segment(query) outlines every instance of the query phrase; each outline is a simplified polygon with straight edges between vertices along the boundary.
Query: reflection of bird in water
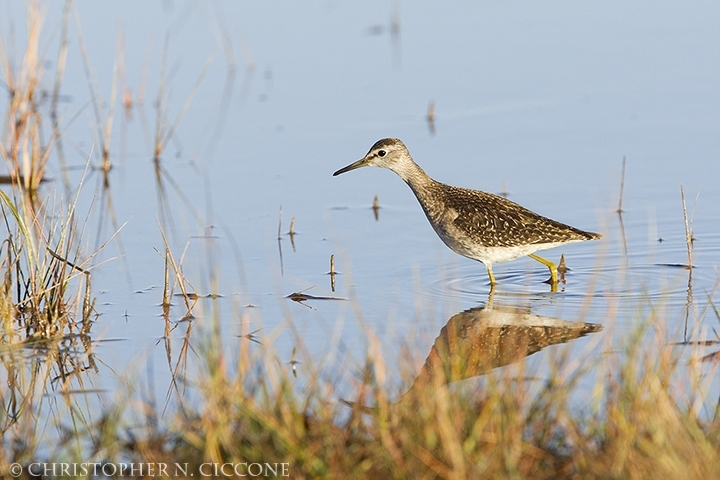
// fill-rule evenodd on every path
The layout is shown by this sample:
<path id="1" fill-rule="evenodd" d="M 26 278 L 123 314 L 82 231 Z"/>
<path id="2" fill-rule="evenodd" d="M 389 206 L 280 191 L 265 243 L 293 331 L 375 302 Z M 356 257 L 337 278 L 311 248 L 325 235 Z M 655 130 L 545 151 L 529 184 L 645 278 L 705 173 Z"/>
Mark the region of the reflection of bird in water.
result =
<path id="1" fill-rule="evenodd" d="M 538 316 L 523 308 L 501 306 L 474 308 L 454 315 L 441 330 L 430 351 L 420 373 L 409 390 L 403 397 L 408 397 L 413 392 L 422 395 L 427 393 L 427 386 L 439 383 L 444 384 L 486 374 L 493 369 L 519 361 L 551 345 L 566 343 L 588 334 L 601 331 L 603 327 L 596 324 L 566 321 L 555 318 Z"/>
<path id="2" fill-rule="evenodd" d="M 406 146 L 399 139 L 389 138 L 376 142 L 364 158 L 337 171 L 333 175 L 337 175 L 365 166 L 375 166 L 387 168 L 398 174 L 410 187 L 415 194 L 433 228 L 446 245 L 458 254 L 481 262 L 485 265 L 492 285 L 497 284 L 491 267 L 495 263 L 509 261 L 526 255 L 546 265 L 550 269 L 552 286 L 557 285 L 557 268 L 555 264 L 534 254 L 534 252 L 574 242 L 599 239 L 601 234 L 583 231 L 539 215 L 507 199 L 490 193 L 451 186 L 433 180 L 414 162 Z"/>

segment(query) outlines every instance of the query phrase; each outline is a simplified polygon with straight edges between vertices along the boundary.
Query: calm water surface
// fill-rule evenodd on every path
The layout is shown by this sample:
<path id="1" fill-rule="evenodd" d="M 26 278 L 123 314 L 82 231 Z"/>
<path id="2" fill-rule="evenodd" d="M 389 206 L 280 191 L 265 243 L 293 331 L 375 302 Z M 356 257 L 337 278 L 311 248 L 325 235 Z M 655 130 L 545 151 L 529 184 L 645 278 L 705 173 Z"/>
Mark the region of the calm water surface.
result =
<path id="1" fill-rule="evenodd" d="M 202 338 L 202 325 L 218 318 L 229 348 L 249 340 L 237 337 L 256 330 L 256 352 L 272 345 L 281 360 L 291 361 L 293 347 L 303 344 L 298 373 L 316 364 L 341 381 L 353 377 L 364 363 L 369 331 L 380 340 L 386 361 L 394 365 L 401 346 L 417 351 L 417 372 L 442 328 L 455 314 L 488 304 L 489 285 L 484 266 L 450 252 L 435 235 L 410 190 L 389 170 L 364 169 L 333 178 L 332 172 L 362 157 L 377 139 L 390 136 L 403 138 L 417 162 L 432 176 L 442 182 L 500 193 L 548 217 L 605 235 L 602 241 L 573 245 L 545 252 L 554 262 L 564 253 L 570 272 L 558 293 L 549 292 L 546 268 L 527 258 L 496 266 L 496 304 L 530 309 L 534 315 L 602 324 L 606 330 L 576 340 L 571 346 L 578 356 L 599 355 L 606 334 L 613 348 L 648 314 L 656 310 L 670 341 L 710 339 L 719 319 L 705 308 L 717 299 L 720 204 L 720 56 L 719 4 L 707 1 L 688 7 L 673 1 L 627 5 L 622 2 L 515 4 L 456 3 L 453 7 L 386 2 L 319 2 L 181 2 L 131 3 L 77 2 L 75 9 L 101 98 L 108 108 L 115 64 L 120 76 L 110 148 L 114 168 L 104 189 L 100 172 L 91 171 L 82 190 L 80 212 L 89 212 L 88 252 L 105 241 L 119 224 L 128 223 L 97 258 L 93 278 L 99 317 L 92 330 L 95 338 L 121 340 L 98 344 L 99 371 L 89 379 L 109 400 L 124 382 L 150 382 L 159 393 L 166 393 L 188 325 L 180 297 L 173 302 L 170 363 L 161 308 L 164 267 L 161 227 L 193 290 L 202 296 L 193 310 L 196 337 Z M 51 157 L 52 192 L 63 192 L 63 174 L 74 192 L 87 157 L 99 165 L 96 126 L 75 23 L 70 24 L 68 61 L 62 86 L 66 171 Z M 62 6 L 47 4 L 43 41 L 48 89 L 53 81 Z M 24 3 L 10 2 L 1 33 L 15 32 L 16 59 L 24 47 Z M 161 157 L 162 174 L 157 177 L 152 159 L 157 116 L 175 129 Z M 680 184 L 685 190 L 695 237 L 690 291 Z M 622 218 L 617 213 L 623 156 L 627 159 Z M 296 292 L 342 300 L 311 299 L 300 304 L 285 297 Z M 331 254 L 338 270 L 334 292 L 328 273 Z M 435 105 L 434 130 L 425 119 L 430 103 Z M 540 372 L 548 349 L 531 358 Z M 127 90 L 133 107 L 124 111 L 120 99 Z M 377 194 L 381 207 L 376 218 L 371 205 Z M 293 216 L 295 236 L 287 235 Z"/>

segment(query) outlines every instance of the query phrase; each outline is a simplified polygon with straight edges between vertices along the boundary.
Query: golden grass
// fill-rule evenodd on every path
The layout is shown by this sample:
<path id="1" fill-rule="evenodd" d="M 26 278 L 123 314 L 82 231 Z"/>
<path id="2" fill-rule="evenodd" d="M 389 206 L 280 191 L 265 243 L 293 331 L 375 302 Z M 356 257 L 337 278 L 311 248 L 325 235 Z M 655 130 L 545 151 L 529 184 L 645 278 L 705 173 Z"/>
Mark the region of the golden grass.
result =
<path id="1" fill-rule="evenodd" d="M 7 230 L 1 262 L 3 275 L 0 297 L 2 311 L 7 313 L 6 322 L 10 319 L 23 329 L 24 340 L 51 337 L 68 332 L 67 325 L 79 323 L 88 324 L 92 313 L 90 294 L 90 274 L 86 266 L 91 257 L 80 260 L 78 224 L 75 211 L 82 182 L 77 188 L 78 194 L 73 198 L 62 200 L 63 205 L 55 205 L 51 195 L 40 196 L 38 189 L 44 178 L 46 165 L 55 144 L 56 135 L 60 135 L 58 127 L 47 128 L 49 124 L 42 110 L 46 97 L 42 85 L 44 59 L 39 56 L 40 33 L 44 17 L 36 1 L 28 3 L 26 44 L 20 68 L 15 69 L 12 61 L 13 53 L 6 50 L 4 44 L 0 43 L 0 64 L 10 96 L 0 135 L 0 154 L 7 164 L 10 195 L 0 190 L 0 210 Z M 72 279 L 81 277 L 80 302 L 73 301 L 68 288 Z M 58 61 L 58 69 L 65 69 L 65 51 L 61 48 Z M 15 330 L 7 324 L 4 331 L 7 343 Z M 50 138 L 44 138 L 44 131 L 52 131 Z"/>
<path id="2" fill-rule="evenodd" d="M 121 442 L 116 454 L 140 462 L 188 463 L 195 473 L 202 463 L 287 463 L 293 478 L 712 478 L 720 469 L 720 420 L 706 409 L 718 400 L 706 398 L 706 382 L 709 366 L 698 361 L 681 362 L 678 347 L 668 345 L 646 321 L 618 352 L 597 350 L 583 362 L 568 357 L 562 346 L 551 356 L 550 374 L 539 383 L 523 362 L 500 373 L 491 373 L 481 387 L 475 382 L 448 386 L 440 374 L 398 402 L 400 395 L 381 381 L 388 366 L 376 346 L 370 348 L 365 367 L 359 374 L 347 404 L 340 401 L 334 385 L 322 382 L 320 372 L 311 369 L 295 380 L 291 367 L 280 362 L 270 346 L 254 347 L 263 354 L 253 355 L 250 341 L 241 341 L 240 350 L 233 355 L 224 349 L 217 328 L 200 329 L 203 340 L 195 347 L 203 367 L 188 393 L 195 401 L 181 401 L 179 407 L 165 416 L 162 424 L 149 420 L 161 418 L 160 412 L 144 403 L 139 423 L 145 426 L 129 440 L 124 431 L 126 412 L 113 411 L 111 438 Z M 592 391 L 582 390 L 578 381 L 593 368 L 597 380 Z M 407 389 L 414 383 L 412 374 L 402 380 Z M 571 403 L 571 399 L 585 398 L 587 402 Z"/>
<path id="3" fill-rule="evenodd" d="M 12 180 L 31 192 L 37 189 L 42 179 L 49 152 L 48 144 L 43 144 L 40 127 L 41 117 L 37 109 L 40 95 L 40 81 L 43 70 L 41 62 L 38 56 L 39 36 L 42 20 L 37 10 L 37 3 L 32 3 L 29 8 L 27 45 L 21 66 L 18 70 L 14 70 L 4 45 L 0 44 L 0 62 L 10 95 L 9 107 L 5 117 L 0 152 L 7 165 Z"/>

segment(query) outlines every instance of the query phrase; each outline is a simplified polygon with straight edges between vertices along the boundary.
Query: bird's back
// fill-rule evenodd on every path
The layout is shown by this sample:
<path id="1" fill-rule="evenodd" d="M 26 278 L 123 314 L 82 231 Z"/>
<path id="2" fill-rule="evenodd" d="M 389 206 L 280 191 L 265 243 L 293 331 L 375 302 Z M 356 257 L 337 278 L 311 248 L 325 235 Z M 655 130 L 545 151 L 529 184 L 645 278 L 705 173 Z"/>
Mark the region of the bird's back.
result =
<path id="1" fill-rule="evenodd" d="M 518 204 L 500 196 L 485 192 L 447 185 L 433 180 L 415 193 L 432 225 L 441 237 L 448 235 L 462 241 L 475 243 L 484 247 L 519 247 L 528 245 L 559 244 L 600 238 L 599 234 L 584 231 L 537 214 Z"/>

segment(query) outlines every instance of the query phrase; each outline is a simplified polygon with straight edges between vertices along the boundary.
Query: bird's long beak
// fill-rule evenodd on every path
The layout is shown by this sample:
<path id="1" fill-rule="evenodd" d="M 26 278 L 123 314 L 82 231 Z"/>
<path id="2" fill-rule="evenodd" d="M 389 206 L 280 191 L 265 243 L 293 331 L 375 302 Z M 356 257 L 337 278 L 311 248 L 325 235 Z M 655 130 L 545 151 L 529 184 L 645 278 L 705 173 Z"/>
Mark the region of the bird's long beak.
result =
<path id="1" fill-rule="evenodd" d="M 359 168 L 369 165 L 369 161 L 366 157 L 362 159 L 357 161 L 347 166 L 336 171 L 333 175 L 334 176 Z"/>

